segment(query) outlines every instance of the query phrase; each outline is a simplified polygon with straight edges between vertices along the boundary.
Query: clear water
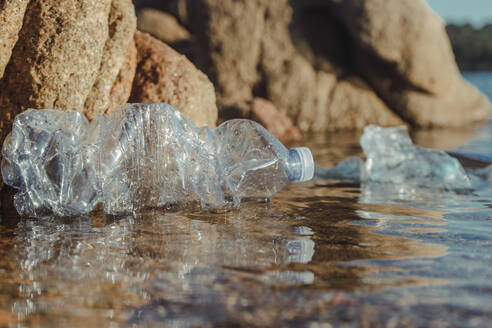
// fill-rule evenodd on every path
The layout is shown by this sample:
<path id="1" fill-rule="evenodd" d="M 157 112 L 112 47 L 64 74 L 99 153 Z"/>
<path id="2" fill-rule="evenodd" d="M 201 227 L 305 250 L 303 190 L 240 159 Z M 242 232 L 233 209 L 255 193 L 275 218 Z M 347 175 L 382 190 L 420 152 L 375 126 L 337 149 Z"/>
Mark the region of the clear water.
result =
<path id="1" fill-rule="evenodd" d="M 492 194 L 417 194 L 412 197 L 384 193 L 334 181 L 316 181 L 290 186 L 269 201 L 252 201 L 244 203 L 240 210 L 219 212 L 171 209 L 150 211 L 134 216 L 107 216 L 101 213 L 86 217 L 40 220 L 21 218 L 4 205 L 0 226 L 0 326 L 70 327 L 115 326 L 201 327 L 230 326 L 323 327 L 320 323 L 351 327 L 402 327 L 490 326 L 492 311 Z M 491 127 L 483 126 L 469 129 L 415 132 L 412 137 L 420 144 L 432 148 L 469 150 L 479 154 L 491 154 Z M 351 133 L 312 136 L 308 141 L 319 164 L 330 166 L 349 156 L 360 155 L 359 135 Z M 2 203 L 8 205 L 8 196 L 4 195 Z"/>

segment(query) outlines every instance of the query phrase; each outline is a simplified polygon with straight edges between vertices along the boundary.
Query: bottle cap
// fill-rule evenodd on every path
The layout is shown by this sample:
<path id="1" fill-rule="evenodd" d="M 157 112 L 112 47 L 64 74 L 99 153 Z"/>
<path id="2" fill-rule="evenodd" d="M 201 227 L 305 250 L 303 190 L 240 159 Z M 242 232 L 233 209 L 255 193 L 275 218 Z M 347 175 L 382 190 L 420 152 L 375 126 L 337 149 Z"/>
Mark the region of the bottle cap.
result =
<path id="1" fill-rule="evenodd" d="M 299 182 L 308 181 L 312 179 L 314 175 L 314 171 L 315 167 L 314 160 L 311 152 L 309 148 L 305 147 L 295 147 L 297 148 L 292 148 L 292 150 L 296 151 L 299 156 L 301 163 L 302 168 L 301 171 L 301 176 L 299 180 L 298 179 Z"/>

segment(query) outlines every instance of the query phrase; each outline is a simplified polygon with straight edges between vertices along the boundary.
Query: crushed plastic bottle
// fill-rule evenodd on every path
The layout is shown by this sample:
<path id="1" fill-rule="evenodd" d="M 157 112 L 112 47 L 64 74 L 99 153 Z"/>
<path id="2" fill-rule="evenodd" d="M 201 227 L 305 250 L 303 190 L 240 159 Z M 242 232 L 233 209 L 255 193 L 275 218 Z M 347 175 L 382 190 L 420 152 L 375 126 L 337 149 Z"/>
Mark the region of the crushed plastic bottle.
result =
<path id="1" fill-rule="evenodd" d="M 160 207 L 175 204 L 197 203 L 206 208 L 219 208 L 232 204 L 238 207 L 242 198 L 269 198 L 290 182 L 311 180 L 314 172 L 314 163 L 310 150 L 303 147 L 288 150 L 260 124 L 247 120 L 232 120 L 224 123 L 214 130 L 207 127 L 198 128 L 167 103 L 124 105 L 107 116 L 102 114 L 90 124 L 82 114 L 75 112 L 68 113 L 52 110 L 28 110 L 18 115 L 3 147 L 2 174 L 5 183 L 20 190 L 14 197 L 14 203 L 18 212 L 23 215 L 39 217 L 53 213 L 62 216 L 68 216 L 89 213 L 100 203 L 107 214 L 127 213 L 146 207 Z"/>
<path id="2" fill-rule="evenodd" d="M 471 188 L 471 183 L 464 169 L 457 159 L 452 157 L 443 151 L 424 148 L 413 144 L 405 127 L 384 128 L 372 125 L 365 128 L 361 141 L 361 145 L 366 156 L 365 168 L 362 172 L 362 181 L 369 181 L 400 184 L 405 184 L 415 186 L 428 186 L 432 188 L 447 189 L 464 189 Z"/>
<path id="3" fill-rule="evenodd" d="M 356 157 L 346 159 L 331 169 L 317 168 L 317 177 L 355 181 L 363 183 L 377 183 L 397 185 L 401 188 L 413 190 L 419 188 L 452 190 L 457 189 L 467 189 L 472 187 L 469 176 L 457 159 L 442 151 L 424 148 L 413 144 L 405 127 L 395 127 L 387 128 L 371 125 L 365 128 L 361 141 L 361 145 L 366 157 L 366 161 Z"/>

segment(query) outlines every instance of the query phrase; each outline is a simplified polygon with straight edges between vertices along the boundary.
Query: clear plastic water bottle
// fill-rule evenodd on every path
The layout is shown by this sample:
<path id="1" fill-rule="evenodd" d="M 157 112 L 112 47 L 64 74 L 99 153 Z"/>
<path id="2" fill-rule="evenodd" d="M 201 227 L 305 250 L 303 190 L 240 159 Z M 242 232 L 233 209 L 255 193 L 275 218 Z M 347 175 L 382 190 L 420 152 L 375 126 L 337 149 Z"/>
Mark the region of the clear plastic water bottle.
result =
<path id="1" fill-rule="evenodd" d="M 204 208 L 218 208 L 230 205 L 238 206 L 243 198 L 269 198 L 290 182 L 311 180 L 314 172 L 314 161 L 308 148 L 294 148 L 289 151 L 281 143 L 259 124 L 248 120 L 233 120 L 225 122 L 214 131 L 207 127 L 198 128 L 167 103 L 123 105 L 108 116 L 102 115 L 90 123 L 78 112 L 67 113 L 51 110 L 29 110 L 20 114 L 15 120 L 13 130 L 4 143 L 3 151 L 2 172 L 5 183 L 20 190 L 15 197 L 15 205 L 20 214 L 39 217 L 51 213 L 59 215 L 77 215 L 91 212 L 100 202 L 107 214 L 127 213 L 146 207 L 160 207 L 174 204 L 185 205 L 197 203 Z"/>

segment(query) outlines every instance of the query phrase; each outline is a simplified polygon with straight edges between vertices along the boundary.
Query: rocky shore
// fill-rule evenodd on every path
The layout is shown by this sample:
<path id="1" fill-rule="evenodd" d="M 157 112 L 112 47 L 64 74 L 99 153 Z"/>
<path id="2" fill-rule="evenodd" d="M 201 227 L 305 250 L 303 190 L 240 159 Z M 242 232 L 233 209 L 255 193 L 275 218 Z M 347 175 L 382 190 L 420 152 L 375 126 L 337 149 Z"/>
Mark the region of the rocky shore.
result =
<path id="1" fill-rule="evenodd" d="M 457 67 L 444 24 L 426 4 L 423 0 L 408 0 L 392 2 L 381 0 L 320 1 L 282 0 L 276 1 L 260 0 L 226 1 L 220 0 L 176 0 L 160 1 L 142 0 L 136 2 L 140 27 L 170 43 L 176 42 L 161 35 L 181 35 L 175 46 L 182 48 L 196 65 L 207 74 L 215 85 L 220 117 L 230 117 L 249 110 L 252 99 L 259 97 L 268 99 L 281 112 L 286 114 L 302 132 L 321 131 L 348 128 L 360 128 L 370 123 L 385 125 L 406 124 L 422 128 L 460 126 L 487 118 L 490 114 L 490 105 L 487 99 L 473 87 L 463 80 Z M 183 29 L 189 32 L 190 38 L 184 38 Z M 160 30 L 158 21 L 168 23 Z"/>
<path id="2" fill-rule="evenodd" d="M 52 108 L 66 111 L 80 110 L 90 119 L 127 102 L 168 102 L 197 124 L 214 127 L 217 122 L 236 117 L 252 118 L 262 123 L 284 141 L 300 140 L 301 133 L 360 128 L 368 124 L 391 125 L 405 124 L 423 128 L 461 126 L 489 118 L 490 106 L 488 99 L 461 78 L 443 23 L 427 6 L 423 0 L 405 0 L 394 2 L 379 0 L 322 1 L 312 0 L 164 0 L 98 0 L 13 0 L 0 3 L 0 136 L 2 140 L 10 130 L 14 116 L 27 108 Z"/>

